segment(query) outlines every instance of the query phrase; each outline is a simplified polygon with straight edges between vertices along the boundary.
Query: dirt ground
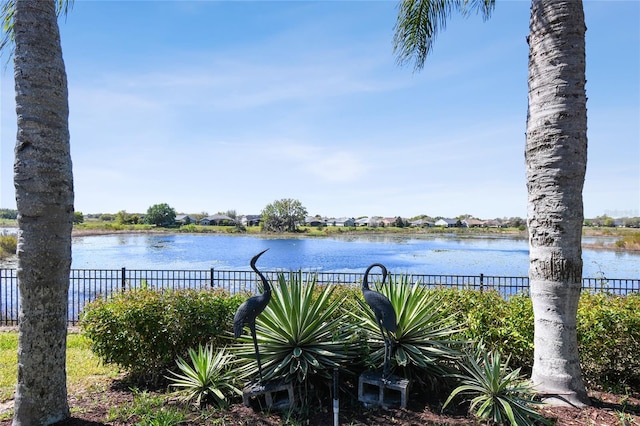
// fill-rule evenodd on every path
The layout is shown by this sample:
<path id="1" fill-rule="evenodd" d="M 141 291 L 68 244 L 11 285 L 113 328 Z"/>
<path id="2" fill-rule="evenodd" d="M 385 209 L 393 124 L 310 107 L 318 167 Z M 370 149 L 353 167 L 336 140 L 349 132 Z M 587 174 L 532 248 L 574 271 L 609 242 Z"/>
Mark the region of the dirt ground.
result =
<path id="1" fill-rule="evenodd" d="M 463 411 L 456 414 L 441 414 L 438 404 L 442 399 L 412 393 L 407 409 L 394 409 L 366 408 L 360 403 L 348 403 L 341 401 L 339 420 L 340 424 L 355 426 L 395 425 L 400 426 L 445 425 L 457 426 L 478 424 Z M 582 409 L 544 406 L 540 408 L 541 413 L 558 426 L 640 426 L 640 399 L 607 393 L 591 392 L 592 406 Z M 59 424 L 59 426 L 134 425 L 141 420 L 135 415 L 123 422 L 106 422 L 110 408 L 122 406 L 131 403 L 134 398 L 134 393 L 114 383 L 112 387 L 99 392 L 70 394 L 69 399 L 72 414 L 71 418 Z M 272 426 L 287 424 L 306 424 L 310 426 L 333 426 L 333 415 L 331 402 L 320 404 L 327 408 L 318 408 L 307 422 L 287 423 L 287 416 L 283 413 L 266 413 L 252 407 L 246 407 L 240 403 L 232 405 L 229 409 L 216 411 L 204 419 L 201 412 L 194 408 L 188 420 L 180 425 L 200 425 L 205 424 L 235 426 L 245 425 Z M 0 421 L 0 426 L 10 426 L 11 420 Z M 167 405 L 177 403 L 167 400 Z M 10 408 L 10 400 L 4 406 Z"/>

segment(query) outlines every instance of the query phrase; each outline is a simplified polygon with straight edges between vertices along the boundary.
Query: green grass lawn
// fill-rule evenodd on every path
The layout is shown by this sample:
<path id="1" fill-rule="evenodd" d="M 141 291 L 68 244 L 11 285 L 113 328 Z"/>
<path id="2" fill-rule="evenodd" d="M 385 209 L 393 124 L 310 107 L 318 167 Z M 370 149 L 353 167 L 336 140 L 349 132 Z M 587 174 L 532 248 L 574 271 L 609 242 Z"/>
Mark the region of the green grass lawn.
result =
<path id="1" fill-rule="evenodd" d="M 117 366 L 105 365 L 91 352 L 89 340 L 81 334 L 69 333 L 67 341 L 67 385 L 70 393 L 83 389 L 98 390 L 120 374 Z M 17 373 L 17 356 L 18 332 L 0 332 L 0 403 L 13 397 Z"/>

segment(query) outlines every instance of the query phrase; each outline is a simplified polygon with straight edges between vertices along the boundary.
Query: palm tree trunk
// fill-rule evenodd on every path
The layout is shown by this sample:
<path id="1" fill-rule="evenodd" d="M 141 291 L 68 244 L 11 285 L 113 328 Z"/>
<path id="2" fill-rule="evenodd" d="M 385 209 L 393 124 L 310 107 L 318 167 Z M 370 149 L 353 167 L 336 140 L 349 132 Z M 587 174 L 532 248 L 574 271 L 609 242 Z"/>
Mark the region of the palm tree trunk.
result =
<path id="1" fill-rule="evenodd" d="M 585 79 L 585 24 L 582 0 L 532 0 L 529 45 L 529 105 L 525 151 L 528 194 L 528 219 L 530 258 L 530 287 L 535 319 L 534 358 L 532 381 L 540 393 L 555 397 L 549 402 L 558 403 L 567 402 L 581 406 L 589 403 L 581 376 L 576 329 L 578 303 L 581 289 L 582 265 L 581 239 L 583 219 L 582 191 L 585 177 L 587 156 L 587 125 Z"/>
<path id="2" fill-rule="evenodd" d="M 14 180 L 18 213 L 19 236 L 18 245 L 18 274 L 20 298 L 18 364 L 18 382 L 16 388 L 13 425 L 44 425 L 54 423 L 69 417 L 66 383 L 66 338 L 69 273 L 71 261 L 71 234 L 73 219 L 73 182 L 69 143 L 67 78 L 63 61 L 54 0 L 16 0 L 14 17 L 15 53 L 14 64 L 18 129 L 15 151 Z"/>

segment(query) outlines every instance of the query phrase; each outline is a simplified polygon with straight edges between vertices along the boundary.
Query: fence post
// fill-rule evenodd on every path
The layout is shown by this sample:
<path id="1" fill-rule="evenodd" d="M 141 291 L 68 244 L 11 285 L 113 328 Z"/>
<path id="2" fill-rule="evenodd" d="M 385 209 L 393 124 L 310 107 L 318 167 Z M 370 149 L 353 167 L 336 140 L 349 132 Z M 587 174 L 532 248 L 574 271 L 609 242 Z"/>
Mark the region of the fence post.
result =
<path id="1" fill-rule="evenodd" d="M 214 268 L 210 268 L 210 287 L 213 288 L 214 288 Z"/>
<path id="2" fill-rule="evenodd" d="M 478 290 L 482 293 L 483 292 L 484 282 L 483 283 L 484 279 L 484 275 L 482 272 L 480 275 L 480 290 Z"/>
<path id="3" fill-rule="evenodd" d="M 122 267 L 121 272 L 121 288 L 122 292 L 125 292 L 126 290 L 126 268 L 124 267 Z"/>

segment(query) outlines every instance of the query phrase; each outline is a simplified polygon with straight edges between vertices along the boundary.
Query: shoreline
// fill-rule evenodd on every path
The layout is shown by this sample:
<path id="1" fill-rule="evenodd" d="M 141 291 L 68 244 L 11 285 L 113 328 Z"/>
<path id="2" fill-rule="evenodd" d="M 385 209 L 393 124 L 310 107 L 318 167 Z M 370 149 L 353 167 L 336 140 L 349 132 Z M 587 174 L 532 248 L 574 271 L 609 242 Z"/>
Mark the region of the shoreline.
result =
<path id="1" fill-rule="evenodd" d="M 459 229 L 444 232 L 440 229 L 434 230 L 430 228 L 415 230 L 397 230 L 393 231 L 372 229 L 356 231 L 352 230 L 323 233 L 309 233 L 305 232 L 276 234 L 249 232 L 242 233 L 230 232 L 225 232 L 215 229 L 198 232 L 186 232 L 171 228 L 157 229 L 100 229 L 96 228 L 86 229 L 74 229 L 72 231 L 72 238 L 108 235 L 144 235 L 165 234 L 169 235 L 186 234 L 218 235 L 243 237 L 244 236 L 251 236 L 273 238 L 324 238 L 328 237 L 368 235 L 417 237 L 432 236 L 462 238 L 503 238 L 528 239 L 527 231 L 511 230 Z M 632 231 L 626 230 L 617 232 L 608 228 L 604 229 L 583 228 L 583 237 L 621 239 Z M 615 244 L 599 243 L 586 243 L 582 242 L 582 249 L 597 250 L 604 250 L 623 253 L 630 253 L 634 254 L 640 252 L 640 247 L 620 247 Z M 0 265 L 10 262 L 13 257 L 0 259 Z"/>

